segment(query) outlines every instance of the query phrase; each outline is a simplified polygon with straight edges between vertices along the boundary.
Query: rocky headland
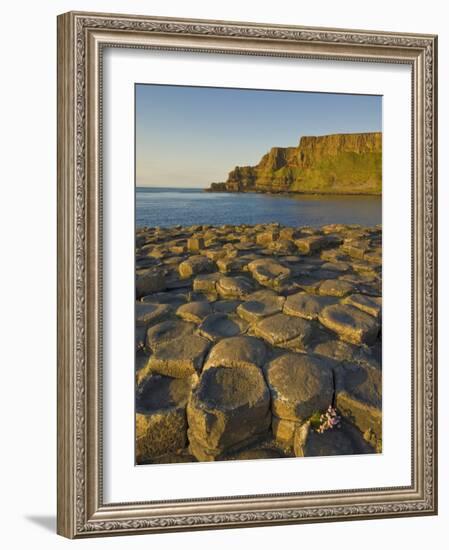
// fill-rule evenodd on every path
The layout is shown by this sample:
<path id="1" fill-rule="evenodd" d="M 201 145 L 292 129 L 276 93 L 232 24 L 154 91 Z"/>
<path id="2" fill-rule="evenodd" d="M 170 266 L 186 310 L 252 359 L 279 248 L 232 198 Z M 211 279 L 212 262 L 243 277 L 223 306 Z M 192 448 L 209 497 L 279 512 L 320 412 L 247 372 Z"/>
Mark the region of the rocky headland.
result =
<path id="1" fill-rule="evenodd" d="M 381 302 L 381 227 L 364 227 L 356 225 L 329 225 L 318 228 L 304 227 L 281 227 L 277 223 L 251 226 L 202 226 L 136 229 L 136 460 L 137 464 L 305 456 L 322 456 L 381 452 L 382 437 Z M 332 425 L 322 428 L 329 416 L 339 420 Z"/>
<path id="2" fill-rule="evenodd" d="M 368 133 L 337 134 L 321 136 L 303 136 L 296 147 L 274 147 L 264 155 L 256 166 L 236 166 L 229 174 L 226 182 L 212 183 L 207 192 L 259 192 L 282 193 L 331 194 L 357 194 L 380 195 L 382 186 L 382 134 L 378 132 Z"/>

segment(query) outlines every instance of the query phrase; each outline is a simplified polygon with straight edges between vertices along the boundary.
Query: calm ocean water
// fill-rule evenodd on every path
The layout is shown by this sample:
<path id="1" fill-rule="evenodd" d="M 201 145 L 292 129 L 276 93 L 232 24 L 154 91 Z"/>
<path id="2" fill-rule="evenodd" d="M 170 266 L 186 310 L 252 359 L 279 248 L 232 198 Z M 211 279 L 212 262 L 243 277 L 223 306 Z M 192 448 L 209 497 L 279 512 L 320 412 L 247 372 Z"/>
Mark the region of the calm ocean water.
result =
<path id="1" fill-rule="evenodd" d="M 250 193 L 209 193 L 199 189 L 159 188 L 148 188 L 136 187 L 136 226 L 154 226 L 167 227 L 175 225 L 187 226 L 197 224 L 205 225 L 242 224 L 252 224 L 276 222 L 288 226 L 318 226 L 329 223 L 355 223 L 370 226 L 381 223 L 382 217 L 381 198 L 372 196 L 331 196 L 303 195 L 293 196 Z"/>

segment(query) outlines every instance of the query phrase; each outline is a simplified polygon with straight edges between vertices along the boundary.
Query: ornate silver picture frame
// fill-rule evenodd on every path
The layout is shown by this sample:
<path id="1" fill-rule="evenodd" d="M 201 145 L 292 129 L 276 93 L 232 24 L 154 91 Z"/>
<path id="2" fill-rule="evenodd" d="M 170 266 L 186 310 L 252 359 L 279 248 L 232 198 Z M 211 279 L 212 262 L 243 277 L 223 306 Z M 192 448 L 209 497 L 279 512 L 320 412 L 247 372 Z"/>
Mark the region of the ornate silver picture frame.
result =
<path id="1" fill-rule="evenodd" d="M 58 526 L 58 533 L 69 538 L 127 534 L 288 524 L 298 523 L 429 515 L 437 514 L 437 203 L 437 36 L 428 35 L 333 29 L 107 14 L 69 12 L 58 17 Z M 410 316 L 412 349 L 403 351 L 411 372 L 411 418 L 400 421 L 411 426 L 410 468 L 411 484 L 403 486 L 300 492 L 267 493 L 261 485 L 261 494 L 184 499 L 153 499 L 150 489 L 145 502 L 105 502 L 104 496 L 103 395 L 103 279 L 105 275 L 103 268 L 103 56 L 106 48 L 135 49 L 210 54 L 270 57 L 274 61 L 281 58 L 401 64 L 411 68 L 411 221 L 411 311 L 403 313 Z"/>

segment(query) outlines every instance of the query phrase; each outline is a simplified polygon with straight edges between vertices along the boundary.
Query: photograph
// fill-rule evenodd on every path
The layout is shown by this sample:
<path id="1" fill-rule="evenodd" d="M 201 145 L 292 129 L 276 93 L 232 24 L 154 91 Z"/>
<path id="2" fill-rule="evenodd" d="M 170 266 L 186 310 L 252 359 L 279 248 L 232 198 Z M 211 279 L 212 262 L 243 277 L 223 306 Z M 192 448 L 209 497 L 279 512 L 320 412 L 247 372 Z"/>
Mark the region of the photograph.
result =
<path id="1" fill-rule="evenodd" d="M 57 24 L 57 532 L 67 538 L 97 537 L 272 526 L 335 522 L 437 515 L 438 511 L 437 319 L 438 37 L 429 26 L 407 29 L 400 20 L 395 29 L 370 30 L 372 15 L 359 25 L 345 13 L 329 27 L 318 12 L 314 26 L 294 18 L 286 24 L 254 15 L 257 21 L 178 17 L 174 15 L 110 13 L 110 9 L 100 12 L 71 11 L 58 15 Z"/>
<path id="2" fill-rule="evenodd" d="M 275 90 L 138 83 L 134 85 L 135 141 L 135 363 L 135 403 L 135 465 L 286 458 L 323 457 L 382 453 L 382 96 L 290 90 Z"/>

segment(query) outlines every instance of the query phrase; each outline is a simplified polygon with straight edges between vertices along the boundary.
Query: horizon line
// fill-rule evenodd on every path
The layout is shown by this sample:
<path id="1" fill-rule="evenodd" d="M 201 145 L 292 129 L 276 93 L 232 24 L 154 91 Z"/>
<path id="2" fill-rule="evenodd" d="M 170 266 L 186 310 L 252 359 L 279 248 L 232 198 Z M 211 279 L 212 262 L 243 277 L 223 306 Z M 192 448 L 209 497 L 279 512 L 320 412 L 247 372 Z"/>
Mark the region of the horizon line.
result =
<path id="1" fill-rule="evenodd" d="M 164 188 L 181 189 L 202 189 L 206 187 L 183 186 L 175 185 L 153 185 L 137 184 L 136 182 L 135 186 L 137 187 L 144 188 L 151 188 L 160 189 Z"/>

